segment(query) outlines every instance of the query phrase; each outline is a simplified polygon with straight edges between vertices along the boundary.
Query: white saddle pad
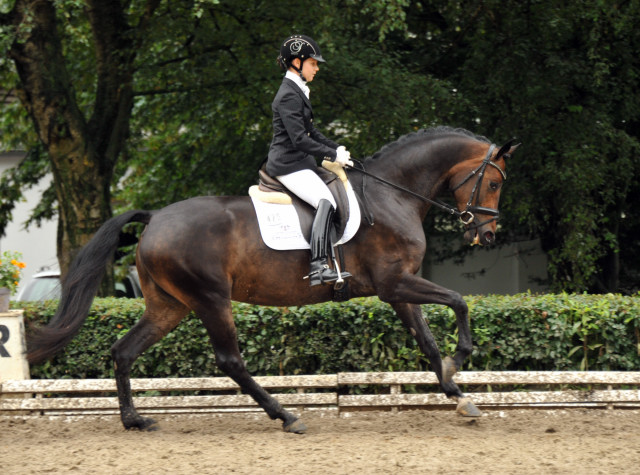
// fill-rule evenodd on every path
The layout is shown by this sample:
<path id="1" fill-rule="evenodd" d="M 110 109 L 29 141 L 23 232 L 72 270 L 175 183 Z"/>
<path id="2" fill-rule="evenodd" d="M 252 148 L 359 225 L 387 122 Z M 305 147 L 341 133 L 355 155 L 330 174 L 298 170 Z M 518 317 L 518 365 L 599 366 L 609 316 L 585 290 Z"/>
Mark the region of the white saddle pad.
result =
<path id="1" fill-rule="evenodd" d="M 267 203 L 251 197 L 257 216 L 262 238 L 267 246 L 276 250 L 310 249 L 310 244 L 306 241 L 302 232 L 297 212 L 292 204 L 283 204 Z M 335 245 L 343 244 L 349 241 L 355 235 L 359 228 L 361 219 L 359 204 L 350 183 L 345 183 L 349 203 L 350 215 L 343 235 Z"/>

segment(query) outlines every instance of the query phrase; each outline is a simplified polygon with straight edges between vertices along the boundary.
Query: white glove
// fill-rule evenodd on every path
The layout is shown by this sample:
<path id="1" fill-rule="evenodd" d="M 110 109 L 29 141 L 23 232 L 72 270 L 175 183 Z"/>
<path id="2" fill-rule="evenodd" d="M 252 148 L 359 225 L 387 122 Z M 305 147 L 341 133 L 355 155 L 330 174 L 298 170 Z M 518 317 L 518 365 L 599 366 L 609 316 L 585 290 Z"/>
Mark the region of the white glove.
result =
<path id="1" fill-rule="evenodd" d="M 337 155 L 336 156 L 335 162 L 339 164 L 343 167 L 347 165 L 353 167 L 353 163 L 350 159 L 350 152 L 348 152 L 344 146 L 339 146 L 336 150 Z"/>

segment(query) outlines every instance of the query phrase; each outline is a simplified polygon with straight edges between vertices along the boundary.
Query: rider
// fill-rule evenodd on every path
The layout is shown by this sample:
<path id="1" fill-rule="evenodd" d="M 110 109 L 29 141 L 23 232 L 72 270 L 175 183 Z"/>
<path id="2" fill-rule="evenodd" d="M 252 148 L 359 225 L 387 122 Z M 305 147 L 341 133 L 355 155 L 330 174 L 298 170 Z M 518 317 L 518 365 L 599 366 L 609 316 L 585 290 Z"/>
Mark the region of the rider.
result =
<path id="1" fill-rule="evenodd" d="M 337 272 L 328 266 L 328 257 L 331 245 L 330 234 L 332 220 L 336 207 L 336 203 L 329 189 L 315 171 L 317 166 L 314 156 L 336 162 L 342 166 L 354 164 L 350 160 L 350 154 L 346 149 L 321 134 L 313 125 L 313 115 L 307 83 L 312 81 L 319 69 L 318 63 L 325 62 L 321 55 L 320 48 L 312 38 L 302 35 L 294 35 L 287 38 L 282 45 L 276 62 L 286 74 L 272 104 L 273 118 L 273 138 L 268 155 L 266 170 L 269 175 L 275 177 L 288 189 L 301 199 L 313 206 L 316 210 L 311 232 L 311 258 L 309 278 L 311 286 L 335 282 L 339 277 Z M 342 272 L 341 276 L 345 278 L 350 277 L 350 273 Z"/>

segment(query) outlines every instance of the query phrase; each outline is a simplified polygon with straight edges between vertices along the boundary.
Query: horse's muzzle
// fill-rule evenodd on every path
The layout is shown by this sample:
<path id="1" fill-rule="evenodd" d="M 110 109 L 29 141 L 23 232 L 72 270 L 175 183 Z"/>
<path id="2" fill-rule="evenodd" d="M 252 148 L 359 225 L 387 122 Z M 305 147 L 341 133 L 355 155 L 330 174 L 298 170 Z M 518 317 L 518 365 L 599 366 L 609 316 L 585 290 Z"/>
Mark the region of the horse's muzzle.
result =
<path id="1" fill-rule="evenodd" d="M 464 239 L 472 245 L 492 245 L 495 241 L 495 232 L 496 222 L 499 218 L 499 211 L 496 209 L 477 206 L 471 206 L 461 213 L 460 218 L 466 228 L 464 235 Z M 489 218 L 484 220 L 479 215 L 489 216 Z"/>
<path id="2" fill-rule="evenodd" d="M 473 228 L 468 230 L 464 234 L 464 239 L 472 245 L 480 245 L 485 246 L 494 244 L 495 240 L 495 232 L 489 229 L 487 230 L 482 230 L 479 228 Z"/>

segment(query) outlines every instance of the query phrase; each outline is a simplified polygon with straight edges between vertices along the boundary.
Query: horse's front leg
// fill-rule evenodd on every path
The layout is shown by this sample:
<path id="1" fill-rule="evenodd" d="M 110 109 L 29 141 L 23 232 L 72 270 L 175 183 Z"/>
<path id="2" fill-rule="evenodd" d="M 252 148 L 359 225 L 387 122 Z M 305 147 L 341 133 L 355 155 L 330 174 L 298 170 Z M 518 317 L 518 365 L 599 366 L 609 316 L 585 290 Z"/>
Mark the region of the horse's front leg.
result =
<path id="1" fill-rule="evenodd" d="M 458 330 L 458 341 L 453 359 L 447 357 L 443 362 L 442 378 L 445 382 L 450 380 L 453 375 L 460 369 L 472 350 L 472 342 L 469 324 L 467 304 L 459 293 L 445 288 L 412 274 L 405 274 L 398 282 L 394 288 L 380 295 L 381 299 L 391 304 L 437 304 L 446 305 L 454 311 Z"/>
<path id="2" fill-rule="evenodd" d="M 425 320 L 419 305 L 401 303 L 403 304 L 392 304 L 392 306 L 407 329 L 409 330 L 416 340 L 420 349 L 428 359 L 439 381 L 444 393 L 449 397 L 463 397 L 462 393 L 451 377 L 445 377 L 446 372 L 441 355 L 434 338 Z"/>
<path id="3" fill-rule="evenodd" d="M 398 284 L 392 293 L 380 295 L 382 299 L 390 303 L 399 317 L 415 338 L 421 350 L 429 360 L 439 380 L 444 393 L 449 397 L 454 397 L 458 399 L 458 412 L 464 415 L 473 416 L 480 416 L 480 412 L 462 393 L 452 379 L 455 373 L 461 368 L 464 361 L 472 352 L 472 343 L 468 317 L 468 308 L 466 303 L 458 293 L 444 288 L 414 275 L 406 275 Z M 447 356 L 443 361 L 434 338 L 424 319 L 420 304 L 435 303 L 449 306 L 455 312 L 459 336 L 455 354 L 453 358 Z"/>

